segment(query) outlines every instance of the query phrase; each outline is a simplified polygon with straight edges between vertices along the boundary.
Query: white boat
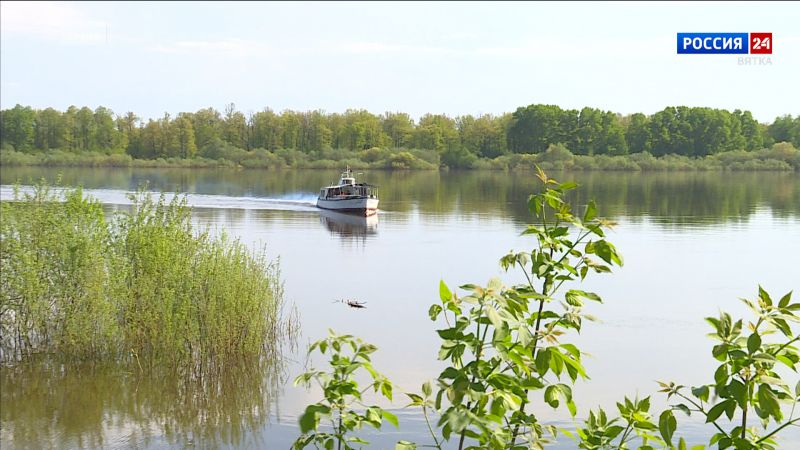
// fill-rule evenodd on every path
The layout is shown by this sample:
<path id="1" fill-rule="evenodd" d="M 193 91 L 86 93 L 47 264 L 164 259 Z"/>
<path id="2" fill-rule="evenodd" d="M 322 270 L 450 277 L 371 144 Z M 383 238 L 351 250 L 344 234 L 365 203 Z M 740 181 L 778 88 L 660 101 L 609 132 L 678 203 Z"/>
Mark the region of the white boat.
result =
<path id="1" fill-rule="evenodd" d="M 338 184 L 322 188 L 317 201 L 317 207 L 324 209 L 332 210 L 368 216 L 377 213 L 378 203 L 377 187 L 366 183 L 356 183 L 351 169 L 347 167 L 346 171 L 342 173 Z"/>

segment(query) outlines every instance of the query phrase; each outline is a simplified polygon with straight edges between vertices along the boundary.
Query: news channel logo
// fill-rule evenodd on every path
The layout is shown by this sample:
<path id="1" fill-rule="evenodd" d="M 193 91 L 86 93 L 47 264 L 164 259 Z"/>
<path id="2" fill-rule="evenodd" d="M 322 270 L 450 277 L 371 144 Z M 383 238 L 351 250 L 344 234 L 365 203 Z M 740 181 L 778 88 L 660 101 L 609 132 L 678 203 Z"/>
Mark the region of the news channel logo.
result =
<path id="1" fill-rule="evenodd" d="M 737 57 L 737 65 L 772 65 L 771 56 L 773 52 L 773 37 L 771 32 L 732 33 L 734 32 L 720 33 L 699 32 L 693 33 L 678 33 L 677 34 L 677 54 L 703 54 L 748 55 Z"/>

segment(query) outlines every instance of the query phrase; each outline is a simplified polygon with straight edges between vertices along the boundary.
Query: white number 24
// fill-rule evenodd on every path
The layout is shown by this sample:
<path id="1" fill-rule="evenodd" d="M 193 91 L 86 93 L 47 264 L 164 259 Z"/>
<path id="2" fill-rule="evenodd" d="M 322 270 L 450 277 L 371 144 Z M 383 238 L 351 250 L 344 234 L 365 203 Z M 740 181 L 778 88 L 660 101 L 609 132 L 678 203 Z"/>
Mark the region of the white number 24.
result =
<path id="1" fill-rule="evenodd" d="M 763 49 L 769 49 L 771 48 L 771 44 L 770 39 L 769 37 L 764 38 L 754 37 L 753 40 L 753 50 L 765 48 Z"/>

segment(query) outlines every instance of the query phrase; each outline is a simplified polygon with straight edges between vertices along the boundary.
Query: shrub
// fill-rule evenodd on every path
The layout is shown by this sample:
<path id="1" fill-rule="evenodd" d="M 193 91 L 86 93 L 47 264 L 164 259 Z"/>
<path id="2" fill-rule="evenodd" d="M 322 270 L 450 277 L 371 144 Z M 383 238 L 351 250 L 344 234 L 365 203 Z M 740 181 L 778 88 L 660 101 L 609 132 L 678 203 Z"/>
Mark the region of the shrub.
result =
<path id="1" fill-rule="evenodd" d="M 565 145 L 560 143 L 558 144 L 550 144 L 546 150 L 542 153 L 538 155 L 536 159 L 540 162 L 544 162 L 567 161 L 572 160 L 573 154 L 569 151 Z"/>

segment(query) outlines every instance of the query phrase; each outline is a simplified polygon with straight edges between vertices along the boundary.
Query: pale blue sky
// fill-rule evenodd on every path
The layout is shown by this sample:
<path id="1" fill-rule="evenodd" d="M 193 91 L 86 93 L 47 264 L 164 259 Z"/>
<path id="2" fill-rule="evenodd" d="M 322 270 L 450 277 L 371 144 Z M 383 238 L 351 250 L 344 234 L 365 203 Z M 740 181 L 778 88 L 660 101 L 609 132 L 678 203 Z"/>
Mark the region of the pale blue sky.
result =
<path id="1" fill-rule="evenodd" d="M 710 3 L 706 4 L 556 3 L 120 3 L 31 3 L 1 2 L 0 103 L 4 109 L 19 103 L 40 108 L 51 106 L 62 110 L 71 105 L 106 106 L 118 113 L 131 111 L 148 118 L 211 106 L 221 110 L 231 101 L 243 112 L 272 108 L 340 112 L 350 108 L 364 108 L 373 112 L 404 111 L 418 117 L 427 112 L 455 115 L 507 112 L 531 103 L 557 104 L 565 108 L 596 107 L 623 113 L 652 113 L 671 105 L 750 109 L 759 121 L 771 121 L 780 114 L 800 114 L 800 3 Z M 676 55 L 676 32 L 717 32 L 773 32 L 775 47 L 770 66 L 739 66 L 736 55 Z"/>

